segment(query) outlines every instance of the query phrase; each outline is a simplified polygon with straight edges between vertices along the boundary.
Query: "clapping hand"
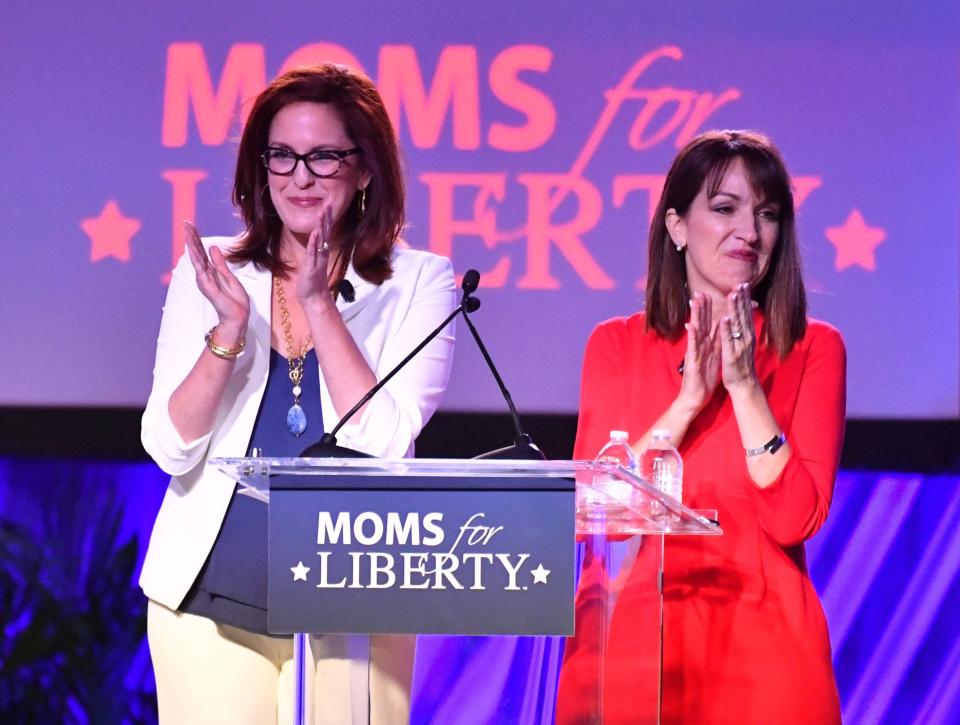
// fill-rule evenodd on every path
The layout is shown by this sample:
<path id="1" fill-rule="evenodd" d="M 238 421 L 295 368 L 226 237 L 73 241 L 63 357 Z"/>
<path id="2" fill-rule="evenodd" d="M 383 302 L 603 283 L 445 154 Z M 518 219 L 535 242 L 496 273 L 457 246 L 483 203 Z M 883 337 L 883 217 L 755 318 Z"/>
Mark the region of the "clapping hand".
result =
<path id="1" fill-rule="evenodd" d="M 727 296 L 727 313 L 720 321 L 719 332 L 722 348 L 722 360 L 721 375 L 724 386 L 729 391 L 740 386 L 754 384 L 757 380 L 755 366 L 755 358 L 756 336 L 752 313 L 754 304 L 751 300 L 749 286 L 744 282 Z"/>
<path id="2" fill-rule="evenodd" d="M 204 249 L 197 229 L 189 221 L 184 221 L 187 253 L 196 273 L 197 285 L 200 291 L 216 310 L 219 318 L 218 326 L 226 337 L 232 331 L 241 340 L 245 333 L 249 317 L 250 304 L 247 292 L 227 265 L 225 257 L 218 247 L 212 246 L 208 255 Z"/>
<path id="3" fill-rule="evenodd" d="M 685 326 L 687 333 L 687 346 L 683 366 L 683 376 L 680 395 L 693 410 L 701 410 L 712 396 L 720 380 L 721 348 L 717 332 L 711 331 L 712 311 L 712 302 L 710 296 L 697 292 L 690 301 L 690 320 Z"/>
<path id="4" fill-rule="evenodd" d="M 333 213 L 331 204 L 327 204 L 319 213 L 317 224 L 309 236 L 303 257 L 296 275 L 296 294 L 304 308 L 315 302 L 325 303 L 332 301 L 329 288 L 328 265 L 333 224 Z"/>

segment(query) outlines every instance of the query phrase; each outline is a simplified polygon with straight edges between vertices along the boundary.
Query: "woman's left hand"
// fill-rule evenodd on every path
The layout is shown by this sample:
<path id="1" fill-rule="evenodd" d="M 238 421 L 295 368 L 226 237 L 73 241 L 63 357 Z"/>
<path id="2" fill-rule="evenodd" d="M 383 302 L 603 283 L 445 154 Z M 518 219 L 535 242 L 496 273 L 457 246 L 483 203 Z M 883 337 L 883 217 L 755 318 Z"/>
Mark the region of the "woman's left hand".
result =
<path id="1" fill-rule="evenodd" d="M 747 386 L 758 384 L 755 368 L 755 358 L 756 336 L 753 319 L 753 304 L 751 300 L 749 286 L 745 283 L 738 286 L 735 291 L 727 296 L 727 313 L 720 321 L 721 349 L 721 377 L 723 384 L 728 391 Z"/>
<path id="2" fill-rule="evenodd" d="M 297 297 L 304 308 L 316 304 L 332 303 L 333 299 L 329 288 L 328 267 L 330 251 L 330 242 L 333 225 L 332 206 L 328 204 L 319 213 L 317 224 L 309 236 L 303 257 L 296 274 L 295 287 Z"/>

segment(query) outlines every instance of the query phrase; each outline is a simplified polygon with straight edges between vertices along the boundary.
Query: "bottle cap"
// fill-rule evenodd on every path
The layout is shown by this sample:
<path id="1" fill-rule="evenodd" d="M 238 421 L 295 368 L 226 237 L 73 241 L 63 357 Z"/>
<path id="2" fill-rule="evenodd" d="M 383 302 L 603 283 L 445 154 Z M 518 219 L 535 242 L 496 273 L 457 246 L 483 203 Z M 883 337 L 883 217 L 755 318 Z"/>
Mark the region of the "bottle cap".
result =
<path id="1" fill-rule="evenodd" d="M 654 439 L 659 438 L 663 438 L 670 439 L 671 435 L 671 431 L 668 429 L 654 429 L 652 432 L 652 436 Z"/>
<path id="2" fill-rule="evenodd" d="M 626 442 L 629 437 L 629 433 L 625 431 L 615 430 L 610 431 L 610 439 L 614 441 L 622 442 Z"/>

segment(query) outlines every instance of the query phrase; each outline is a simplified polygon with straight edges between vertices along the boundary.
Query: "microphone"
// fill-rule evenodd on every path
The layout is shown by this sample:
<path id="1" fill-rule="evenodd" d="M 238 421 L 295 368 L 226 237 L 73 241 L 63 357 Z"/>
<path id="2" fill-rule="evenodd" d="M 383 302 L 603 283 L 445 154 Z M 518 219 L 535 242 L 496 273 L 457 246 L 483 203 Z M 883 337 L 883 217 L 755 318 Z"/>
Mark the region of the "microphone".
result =
<path id="1" fill-rule="evenodd" d="M 355 289 L 350 281 L 345 278 L 338 283 L 337 288 L 338 293 L 346 302 L 350 303 L 354 302 L 356 298 Z"/>
<path id="2" fill-rule="evenodd" d="M 464 294 L 464 299 L 469 297 L 478 289 L 480 278 L 480 273 L 475 269 L 470 269 L 465 274 L 461 284 L 461 288 Z"/>
<path id="3" fill-rule="evenodd" d="M 532 460 L 545 460 L 546 456 L 542 452 L 533 442 L 531 437 L 523 430 L 518 413 L 510 395 L 481 338 L 468 313 L 474 312 L 480 308 L 480 300 L 471 296 L 479 286 L 480 274 L 476 269 L 470 269 L 464 276 L 461 287 L 464 293 L 460 307 L 463 308 L 463 317 L 487 365 L 494 377 L 502 395 L 507 403 L 515 429 L 516 436 L 513 444 L 475 457 L 477 459 Z"/>
<path id="4" fill-rule="evenodd" d="M 472 299 L 465 293 L 461 302 L 447 317 L 444 321 L 431 332 L 402 360 L 361 398 L 340 420 L 332 430 L 323 434 L 320 440 L 310 445 L 301 452 L 300 457 L 324 458 L 337 457 L 373 457 L 368 454 L 337 445 L 336 433 L 397 373 L 431 341 L 456 317 L 468 308 L 477 309 L 480 301 Z M 345 282 L 348 286 L 352 297 L 354 293 L 353 286 L 345 279 L 341 284 Z M 344 300 L 353 301 L 344 294 Z M 478 282 L 480 275 L 474 271 Z"/>

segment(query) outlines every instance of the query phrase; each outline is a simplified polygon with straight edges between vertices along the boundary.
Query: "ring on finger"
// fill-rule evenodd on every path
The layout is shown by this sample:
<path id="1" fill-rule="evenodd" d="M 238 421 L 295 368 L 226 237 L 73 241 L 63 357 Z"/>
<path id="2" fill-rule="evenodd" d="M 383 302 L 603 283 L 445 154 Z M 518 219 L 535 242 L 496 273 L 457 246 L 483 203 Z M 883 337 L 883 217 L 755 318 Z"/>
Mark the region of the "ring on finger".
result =
<path id="1" fill-rule="evenodd" d="M 738 340 L 743 337 L 743 333 L 741 329 L 731 330 L 730 337 L 733 340 Z"/>
<path id="2" fill-rule="evenodd" d="M 323 253 L 327 253 L 329 250 L 329 244 L 326 240 L 319 246 L 319 251 Z"/>

